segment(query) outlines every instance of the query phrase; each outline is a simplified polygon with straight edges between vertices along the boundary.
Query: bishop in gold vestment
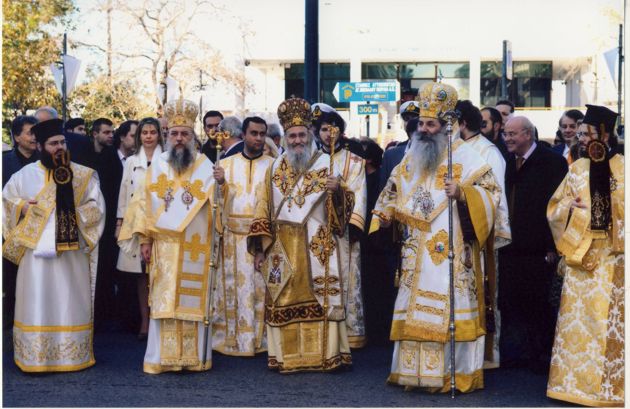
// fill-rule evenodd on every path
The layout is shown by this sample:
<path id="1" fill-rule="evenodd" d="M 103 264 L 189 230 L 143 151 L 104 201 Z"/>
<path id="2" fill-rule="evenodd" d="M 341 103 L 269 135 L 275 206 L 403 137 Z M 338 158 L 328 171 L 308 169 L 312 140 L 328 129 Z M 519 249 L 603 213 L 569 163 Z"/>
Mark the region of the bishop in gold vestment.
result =
<path id="1" fill-rule="evenodd" d="M 411 387 L 426 387 L 433 391 L 449 391 L 450 366 L 449 323 L 450 302 L 454 300 L 455 324 L 455 370 L 456 388 L 464 393 L 483 387 L 483 372 L 485 324 L 485 305 L 483 280 L 480 259 L 480 250 L 488 240 L 493 240 L 492 231 L 501 194 L 501 190 L 490 167 L 473 148 L 456 138 L 453 143 L 453 180 L 447 180 L 447 147 L 448 139 L 442 119 L 444 113 L 453 109 L 457 98 L 455 89 L 445 84 L 429 83 L 421 90 L 419 132 L 415 134 L 412 146 L 399 165 L 395 167 L 376 204 L 370 230 L 372 232 L 394 220 L 404 226 L 400 283 L 393 313 L 393 321 L 390 338 L 395 342 L 392 366 L 388 382 Z M 449 288 L 448 233 L 448 198 L 455 198 L 453 219 L 454 269 L 455 293 L 451 296 Z"/>
<path id="2" fill-rule="evenodd" d="M 207 310 L 210 262 L 213 243 L 211 210 L 215 184 L 212 164 L 206 156 L 196 152 L 193 128 L 198 110 L 192 101 L 180 100 L 168 103 L 165 109 L 169 125 L 167 150 L 153 160 L 147 172 L 144 192 L 138 192 L 132 200 L 126 212 L 119 238 L 121 250 L 131 252 L 140 242 L 143 259 L 149 262 L 149 290 L 150 320 L 147 347 L 143 368 L 145 372 L 154 374 L 170 371 L 190 370 L 197 371 L 211 369 L 211 335 L 203 343 L 205 329 L 203 323 Z M 203 362 L 204 348 L 207 361 Z"/>
<path id="3" fill-rule="evenodd" d="M 607 146 L 615 124 L 616 114 L 606 108 L 587 105 L 587 112 L 578 133 L 583 158 L 572 163 L 565 178 L 549 202 L 547 215 L 557 248 L 563 258 L 564 279 L 551 362 L 547 393 L 549 397 L 588 406 L 624 406 L 625 357 L 624 351 L 624 157 L 620 154 L 612 155 Z"/>
<path id="4" fill-rule="evenodd" d="M 308 129 L 310 118 L 310 105 L 305 100 L 294 98 L 284 102 L 279 106 L 278 114 L 285 130 L 286 152 L 276 159 L 259 191 L 255 215 L 248 238 L 248 249 L 255 257 L 256 268 L 262 272 L 267 288 L 265 319 L 268 339 L 268 366 L 281 372 L 312 371 L 328 371 L 351 363 L 351 359 L 346 327 L 342 277 L 338 252 L 339 239 L 351 214 L 354 203 L 353 196 L 335 176 L 329 176 L 329 157 L 316 150 L 312 134 Z M 328 191 L 333 192 L 332 207 L 327 206 Z"/>

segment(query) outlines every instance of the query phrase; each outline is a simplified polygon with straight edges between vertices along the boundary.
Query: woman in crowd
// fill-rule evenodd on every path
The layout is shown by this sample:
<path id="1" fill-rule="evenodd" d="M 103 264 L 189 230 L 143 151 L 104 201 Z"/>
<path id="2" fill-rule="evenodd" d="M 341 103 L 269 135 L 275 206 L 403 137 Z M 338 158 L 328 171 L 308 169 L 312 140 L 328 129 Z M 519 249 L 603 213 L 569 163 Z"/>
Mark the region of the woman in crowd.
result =
<path id="1" fill-rule="evenodd" d="M 127 158 L 124 168 L 118 203 L 116 237 L 118 237 L 127 208 L 135 192 L 143 190 L 146 172 L 151 163 L 153 157 L 162 153 L 163 139 L 160 130 L 160 125 L 156 118 L 144 118 L 138 125 L 135 136 L 135 154 Z M 148 287 L 148 279 L 141 261 L 140 244 L 131 254 L 120 251 L 117 265 L 117 269 L 123 272 L 134 273 L 138 275 L 137 286 L 138 299 L 140 308 L 141 322 L 138 339 L 143 340 L 147 338 L 149 324 Z"/>
<path id="2" fill-rule="evenodd" d="M 263 148 L 263 150 L 264 154 L 270 156 L 274 158 L 276 158 L 280 155 L 278 148 L 277 148 L 275 143 L 272 138 L 266 136 L 265 140 L 265 144 Z"/>

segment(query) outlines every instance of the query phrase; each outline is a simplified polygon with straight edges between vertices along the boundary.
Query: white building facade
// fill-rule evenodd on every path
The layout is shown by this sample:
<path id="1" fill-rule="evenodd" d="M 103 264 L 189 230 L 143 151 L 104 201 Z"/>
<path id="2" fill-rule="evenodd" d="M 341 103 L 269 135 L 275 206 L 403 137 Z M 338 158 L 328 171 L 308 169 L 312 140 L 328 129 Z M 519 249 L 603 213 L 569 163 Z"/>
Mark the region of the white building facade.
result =
<path id="1" fill-rule="evenodd" d="M 525 2 L 514 0 L 438 1 L 412 0 L 319 0 L 320 100 L 337 108 L 348 122 L 348 135 L 367 136 L 365 116 L 358 114 L 356 104 L 341 104 L 331 95 L 335 84 L 341 81 L 399 81 L 402 92 L 413 92 L 436 75 L 457 88 L 461 99 L 470 99 L 477 107 L 493 106 L 501 96 L 502 40 L 511 41 L 514 66 L 507 96 L 517 105 L 517 114 L 527 115 L 537 127 L 542 138 L 553 139 L 562 111 L 573 108 L 584 110 L 584 104 L 606 105 L 617 112 L 617 75 L 605 58 L 604 53 L 618 46 L 619 25 L 623 18 L 623 0 L 529 0 Z M 272 120 L 279 102 L 292 95 L 303 96 L 304 0 L 275 0 L 251 2 L 241 0 L 235 5 L 251 23 L 252 36 L 248 37 L 243 57 L 243 69 L 251 85 L 245 96 L 215 100 L 215 108 L 242 114 L 258 113 Z M 371 117 L 369 134 L 383 143 L 393 139 L 404 139 L 397 102 L 379 104 L 379 114 Z"/>

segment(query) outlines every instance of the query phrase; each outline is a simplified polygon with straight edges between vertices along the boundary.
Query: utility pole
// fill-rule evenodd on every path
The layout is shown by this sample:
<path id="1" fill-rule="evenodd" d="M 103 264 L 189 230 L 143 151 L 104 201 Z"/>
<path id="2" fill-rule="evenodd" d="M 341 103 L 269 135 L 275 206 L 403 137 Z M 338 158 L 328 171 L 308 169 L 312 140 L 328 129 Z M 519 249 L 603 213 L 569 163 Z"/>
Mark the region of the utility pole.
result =
<path id="1" fill-rule="evenodd" d="M 199 117 L 203 128 L 203 123 L 202 119 L 204 114 L 203 109 L 203 92 L 205 89 L 205 84 L 203 84 L 203 79 L 202 74 L 203 76 L 203 72 L 200 68 L 199 73 L 199 80 L 198 91 L 200 92 L 199 107 Z"/>
<path id="2" fill-rule="evenodd" d="M 619 26 L 619 34 L 618 57 L 618 79 L 617 83 L 618 89 L 618 110 L 617 110 L 619 114 L 618 119 L 618 125 L 617 129 L 620 131 L 623 123 L 622 118 L 622 96 L 623 64 L 624 60 L 623 47 L 623 26 L 621 23 Z"/>
<path id="3" fill-rule="evenodd" d="M 112 0 L 107 0 L 106 8 L 107 22 L 107 72 L 108 84 L 111 90 L 112 84 L 112 31 Z"/>
<path id="4" fill-rule="evenodd" d="M 167 82 L 168 72 L 168 63 L 166 59 L 164 63 L 164 68 L 162 80 L 160 83 L 160 86 L 163 90 L 161 105 L 158 109 L 158 115 L 163 117 L 164 113 L 164 108 L 168 99 L 168 86 Z"/>
<path id="5" fill-rule="evenodd" d="M 67 51 L 67 33 L 64 33 L 63 40 L 63 52 L 61 60 L 62 72 L 62 119 L 65 124 L 67 115 L 67 79 L 65 62 Z"/>
<path id="6" fill-rule="evenodd" d="M 304 98 L 311 104 L 319 101 L 320 77 L 318 26 L 318 8 L 319 0 L 305 0 L 305 48 L 304 71 Z"/>
<path id="7" fill-rule="evenodd" d="M 508 40 L 504 40 L 503 43 L 502 66 L 501 89 L 501 99 L 509 99 L 508 94 L 507 84 L 508 80 L 512 80 L 513 73 L 512 72 L 512 65 L 511 44 Z"/>
<path id="8" fill-rule="evenodd" d="M 201 136 L 202 142 L 206 142 L 203 140 L 205 133 L 203 132 L 204 128 L 203 118 L 204 116 L 203 101 L 203 92 L 208 84 L 203 83 L 203 70 L 199 68 L 199 84 L 193 88 L 193 91 L 197 91 L 200 92 L 199 103 L 199 120 L 201 124 L 201 128 L 202 130 L 200 134 Z"/>

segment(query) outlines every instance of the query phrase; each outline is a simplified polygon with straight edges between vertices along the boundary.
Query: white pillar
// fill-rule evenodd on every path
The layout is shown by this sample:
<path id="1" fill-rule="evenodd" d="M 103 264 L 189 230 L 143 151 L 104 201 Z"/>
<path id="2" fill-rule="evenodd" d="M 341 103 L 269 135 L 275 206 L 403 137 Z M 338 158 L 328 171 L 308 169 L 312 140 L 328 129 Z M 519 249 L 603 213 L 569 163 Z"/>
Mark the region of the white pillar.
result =
<path id="1" fill-rule="evenodd" d="M 469 96 L 470 100 L 475 106 L 480 107 L 481 80 L 480 76 L 481 72 L 480 65 L 481 63 L 479 55 L 474 55 L 469 61 Z"/>
<path id="2" fill-rule="evenodd" d="M 358 115 L 358 107 L 357 109 L 359 103 L 351 102 L 349 108 L 349 119 L 347 133 L 348 136 L 352 137 L 356 136 L 356 137 L 360 136 L 361 124 L 361 116 Z M 350 61 L 350 82 L 360 82 L 362 79 L 361 75 L 362 75 L 361 65 L 362 63 L 360 57 L 353 57 Z"/>

